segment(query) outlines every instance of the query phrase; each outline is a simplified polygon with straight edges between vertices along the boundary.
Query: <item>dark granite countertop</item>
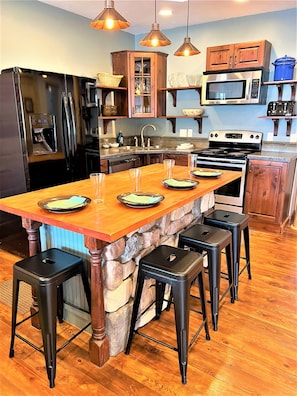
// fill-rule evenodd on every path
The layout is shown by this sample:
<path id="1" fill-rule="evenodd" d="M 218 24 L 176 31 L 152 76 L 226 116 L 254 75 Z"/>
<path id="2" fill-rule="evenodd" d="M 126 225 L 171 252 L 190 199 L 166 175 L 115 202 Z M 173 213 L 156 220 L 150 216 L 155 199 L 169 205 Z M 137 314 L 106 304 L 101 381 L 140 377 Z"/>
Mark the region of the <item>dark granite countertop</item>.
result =
<path id="1" fill-rule="evenodd" d="M 296 160 L 297 156 L 297 151 L 296 153 L 290 152 L 270 151 L 262 151 L 258 153 L 249 154 L 247 159 L 258 159 L 268 161 L 289 162 L 293 160 Z"/>
<path id="2" fill-rule="evenodd" d="M 177 154 L 182 154 L 186 155 L 192 152 L 194 148 L 190 149 L 184 150 L 173 148 L 163 148 L 165 147 L 156 148 L 154 147 L 146 148 L 131 146 L 124 146 L 124 147 L 104 149 L 102 147 L 100 150 L 100 155 L 101 159 L 109 159 L 126 156 L 131 156 L 139 154 L 139 155 L 152 154 L 172 153 Z"/>

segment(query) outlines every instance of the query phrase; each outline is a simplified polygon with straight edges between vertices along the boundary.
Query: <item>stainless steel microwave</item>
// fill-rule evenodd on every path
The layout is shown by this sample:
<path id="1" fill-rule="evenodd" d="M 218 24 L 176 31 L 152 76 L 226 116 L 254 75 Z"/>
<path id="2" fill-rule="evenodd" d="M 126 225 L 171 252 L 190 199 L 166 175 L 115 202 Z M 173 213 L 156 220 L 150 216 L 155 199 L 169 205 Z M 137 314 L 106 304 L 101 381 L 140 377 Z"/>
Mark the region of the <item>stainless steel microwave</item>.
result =
<path id="1" fill-rule="evenodd" d="M 268 78 L 268 72 L 261 70 L 251 70 L 249 71 L 240 71 L 205 74 L 202 77 L 201 102 L 202 105 L 222 105 L 245 104 L 265 104 L 267 96 L 267 86 L 261 84 Z"/>

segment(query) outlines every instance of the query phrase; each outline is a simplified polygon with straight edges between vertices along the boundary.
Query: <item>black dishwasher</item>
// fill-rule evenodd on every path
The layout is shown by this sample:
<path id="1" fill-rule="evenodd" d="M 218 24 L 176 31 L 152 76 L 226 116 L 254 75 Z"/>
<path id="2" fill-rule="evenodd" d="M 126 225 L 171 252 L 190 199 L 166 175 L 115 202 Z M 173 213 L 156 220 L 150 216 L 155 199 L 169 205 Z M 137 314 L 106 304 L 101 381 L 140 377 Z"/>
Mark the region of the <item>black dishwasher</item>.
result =
<path id="1" fill-rule="evenodd" d="M 122 156 L 116 157 L 112 159 L 108 159 L 108 169 L 109 173 L 113 173 L 118 172 L 129 169 L 134 168 L 141 166 L 141 159 L 139 156 L 135 155 L 130 155 L 128 156 Z"/>

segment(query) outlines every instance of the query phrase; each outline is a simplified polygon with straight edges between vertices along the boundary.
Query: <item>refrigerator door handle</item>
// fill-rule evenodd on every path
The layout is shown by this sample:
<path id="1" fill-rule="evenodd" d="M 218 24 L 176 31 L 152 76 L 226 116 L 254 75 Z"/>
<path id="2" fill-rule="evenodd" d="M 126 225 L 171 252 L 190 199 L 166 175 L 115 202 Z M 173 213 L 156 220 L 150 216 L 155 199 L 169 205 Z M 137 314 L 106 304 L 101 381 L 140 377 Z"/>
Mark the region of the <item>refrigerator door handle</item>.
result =
<path id="1" fill-rule="evenodd" d="M 69 91 L 68 96 L 70 112 L 70 116 L 71 130 L 70 128 L 71 134 L 71 144 L 72 154 L 73 156 L 76 152 L 77 148 L 77 135 L 75 117 L 75 106 L 71 91 L 70 93 Z"/>
<path id="2" fill-rule="evenodd" d="M 62 117 L 63 131 L 64 145 L 66 161 L 66 165 L 68 170 L 70 169 L 71 161 L 71 153 L 70 140 L 71 136 L 70 127 L 69 117 L 68 102 L 67 94 L 64 92 L 62 92 Z"/>

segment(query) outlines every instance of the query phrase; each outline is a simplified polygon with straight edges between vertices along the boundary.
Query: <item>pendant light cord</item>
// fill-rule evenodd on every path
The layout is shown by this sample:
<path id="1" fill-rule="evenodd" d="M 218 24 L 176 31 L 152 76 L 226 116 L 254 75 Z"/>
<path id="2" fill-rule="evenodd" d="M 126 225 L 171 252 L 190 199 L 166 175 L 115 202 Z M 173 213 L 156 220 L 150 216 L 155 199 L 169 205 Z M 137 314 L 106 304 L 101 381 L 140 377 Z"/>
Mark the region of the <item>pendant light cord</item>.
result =
<path id="1" fill-rule="evenodd" d="M 189 0 L 188 1 L 187 16 L 187 38 L 188 36 L 188 32 L 189 18 Z"/>
<path id="2" fill-rule="evenodd" d="M 156 14 L 156 0 L 155 1 L 155 23 L 157 23 Z"/>

